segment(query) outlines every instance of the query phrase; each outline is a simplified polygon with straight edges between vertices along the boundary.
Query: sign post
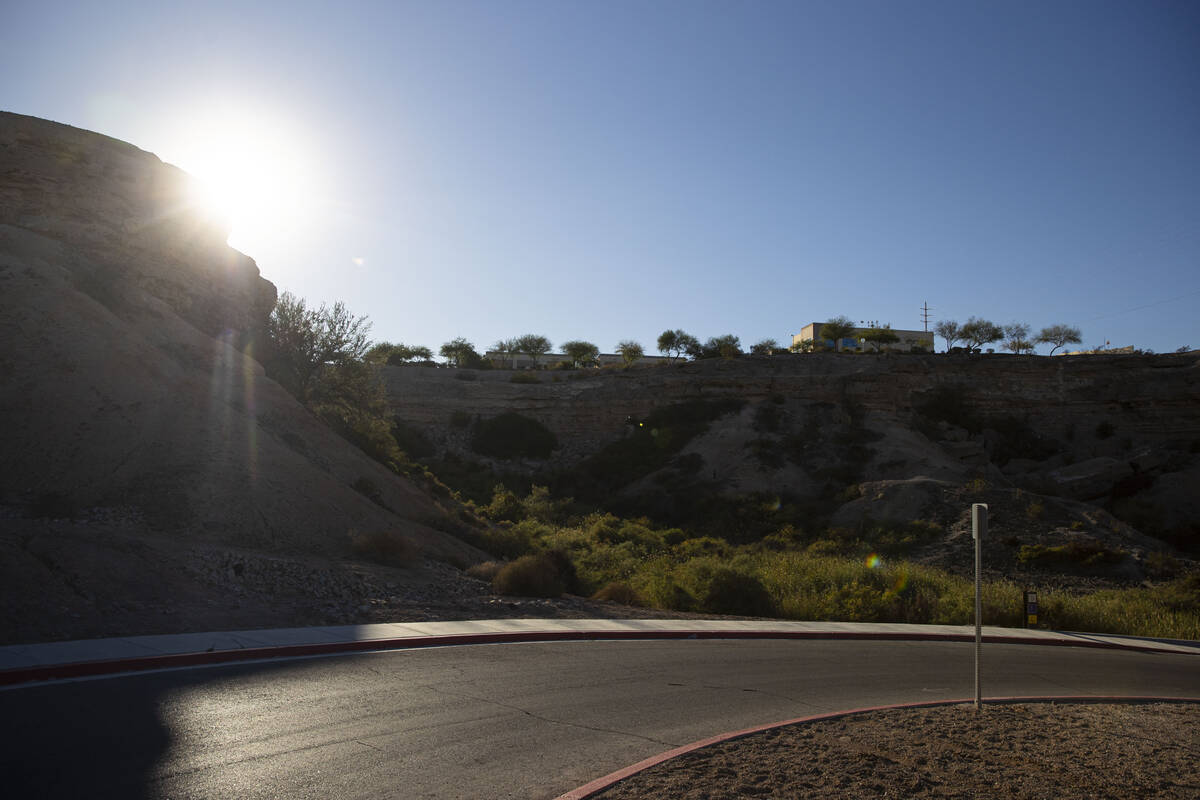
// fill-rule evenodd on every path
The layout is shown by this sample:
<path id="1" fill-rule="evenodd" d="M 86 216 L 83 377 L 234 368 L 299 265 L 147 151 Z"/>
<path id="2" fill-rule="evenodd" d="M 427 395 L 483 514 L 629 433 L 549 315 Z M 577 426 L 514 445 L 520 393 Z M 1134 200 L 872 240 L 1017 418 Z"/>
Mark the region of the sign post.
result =
<path id="1" fill-rule="evenodd" d="M 1025 625 L 1026 628 L 1036 628 L 1038 623 L 1038 606 L 1037 593 L 1034 589 L 1027 588 L 1024 592 L 1023 600 Z"/>
<path id="2" fill-rule="evenodd" d="M 981 542 L 987 531 L 988 509 L 987 504 L 977 503 L 972 505 L 972 533 L 974 541 L 975 555 L 975 707 L 977 711 L 981 711 L 981 668 L 980 670 L 982 635 L 981 563 Z"/>

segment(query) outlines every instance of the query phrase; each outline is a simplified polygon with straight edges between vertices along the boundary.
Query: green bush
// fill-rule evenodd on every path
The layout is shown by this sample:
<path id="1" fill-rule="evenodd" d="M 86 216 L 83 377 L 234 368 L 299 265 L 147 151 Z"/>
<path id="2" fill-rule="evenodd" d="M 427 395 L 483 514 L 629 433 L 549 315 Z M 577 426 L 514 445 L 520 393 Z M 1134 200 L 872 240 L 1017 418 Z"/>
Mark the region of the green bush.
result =
<path id="1" fill-rule="evenodd" d="M 537 384 L 542 382 L 537 374 L 533 372 L 520 371 L 514 372 L 510 378 L 510 382 L 520 384 Z"/>

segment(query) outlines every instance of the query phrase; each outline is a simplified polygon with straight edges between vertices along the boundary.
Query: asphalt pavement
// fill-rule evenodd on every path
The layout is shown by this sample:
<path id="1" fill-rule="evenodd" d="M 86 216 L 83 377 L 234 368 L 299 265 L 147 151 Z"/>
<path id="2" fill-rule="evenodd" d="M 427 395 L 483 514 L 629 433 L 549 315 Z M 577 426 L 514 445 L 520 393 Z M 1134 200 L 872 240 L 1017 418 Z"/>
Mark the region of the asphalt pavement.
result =
<path id="1" fill-rule="evenodd" d="M 701 638 L 705 629 L 674 631 L 679 621 L 653 621 L 661 633 L 696 637 L 624 641 L 617 630 L 593 641 L 536 641 L 468 646 L 402 647 L 327 657 L 278 658 L 19 684 L 0 692 L 0 761 L 9 797 L 252 798 L 551 798 L 630 763 L 707 736 L 796 717 L 872 705 L 965 698 L 973 694 L 973 644 L 923 636 L 930 631 L 907 631 L 909 639 L 858 638 L 873 632 L 858 626 L 842 631 L 852 638 Z M 1114 695 L 1200 697 L 1200 667 L 1194 643 L 1155 643 L 1119 639 L 1140 649 L 989 643 L 984 649 L 984 697 Z M 558 621 L 524 621 L 524 633 L 563 633 Z M 476 633 L 494 636 L 496 623 L 480 623 Z M 711 635 L 730 622 L 708 623 Z"/>

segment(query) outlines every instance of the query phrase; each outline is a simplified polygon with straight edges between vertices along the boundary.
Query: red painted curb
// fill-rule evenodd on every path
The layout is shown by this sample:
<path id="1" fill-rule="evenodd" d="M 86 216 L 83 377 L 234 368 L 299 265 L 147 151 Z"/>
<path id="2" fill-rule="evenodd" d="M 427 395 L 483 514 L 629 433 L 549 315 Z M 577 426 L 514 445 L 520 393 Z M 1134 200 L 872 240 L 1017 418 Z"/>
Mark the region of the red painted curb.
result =
<path id="1" fill-rule="evenodd" d="M 816 722 L 871 712 L 968 704 L 975 703 L 973 698 L 947 701 L 936 701 L 878 706 L 826 713 L 771 723 L 743 730 L 715 735 L 659 754 L 604 776 L 559 796 L 554 800 L 585 800 L 640 772 L 680 756 L 709 746 L 786 726 Z M 1005 697 L 984 699 L 984 703 L 991 705 L 1031 702 L 1113 703 L 1117 702 L 1136 703 L 1151 702 L 1200 703 L 1200 698 L 1136 696 L 1054 696 L 1050 697 Z"/>
<path id="2" fill-rule="evenodd" d="M 974 642 L 973 634 L 948 634 L 913 632 L 783 631 L 632 631 L 580 631 L 504 632 L 405 637 L 401 638 L 274 646 L 89 661 L 0 670 L 0 686 L 67 678 L 90 677 L 117 673 L 257 660 L 385 650 L 478 644 L 604 640 L 769 639 L 792 640 L 823 639 L 904 641 L 945 641 Z M 1084 647 L 1157 653 L 1170 652 L 1146 646 L 1090 640 L 1050 640 L 1025 636 L 1004 637 L 991 635 L 982 637 L 986 643 Z M 1198 651 L 1182 655 L 1200 655 Z"/>

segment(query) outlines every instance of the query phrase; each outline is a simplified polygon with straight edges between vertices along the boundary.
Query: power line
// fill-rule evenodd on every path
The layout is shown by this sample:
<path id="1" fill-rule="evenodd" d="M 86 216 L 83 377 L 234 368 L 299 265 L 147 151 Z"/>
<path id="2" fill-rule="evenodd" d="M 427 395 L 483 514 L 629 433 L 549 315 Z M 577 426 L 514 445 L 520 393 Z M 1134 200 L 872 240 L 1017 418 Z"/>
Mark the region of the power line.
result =
<path id="1" fill-rule="evenodd" d="M 1195 290 L 1175 297 L 1117 311 L 1104 314 L 1081 321 L 1086 323 L 1140 310 L 1177 301 L 1200 294 L 1200 289 Z"/>

